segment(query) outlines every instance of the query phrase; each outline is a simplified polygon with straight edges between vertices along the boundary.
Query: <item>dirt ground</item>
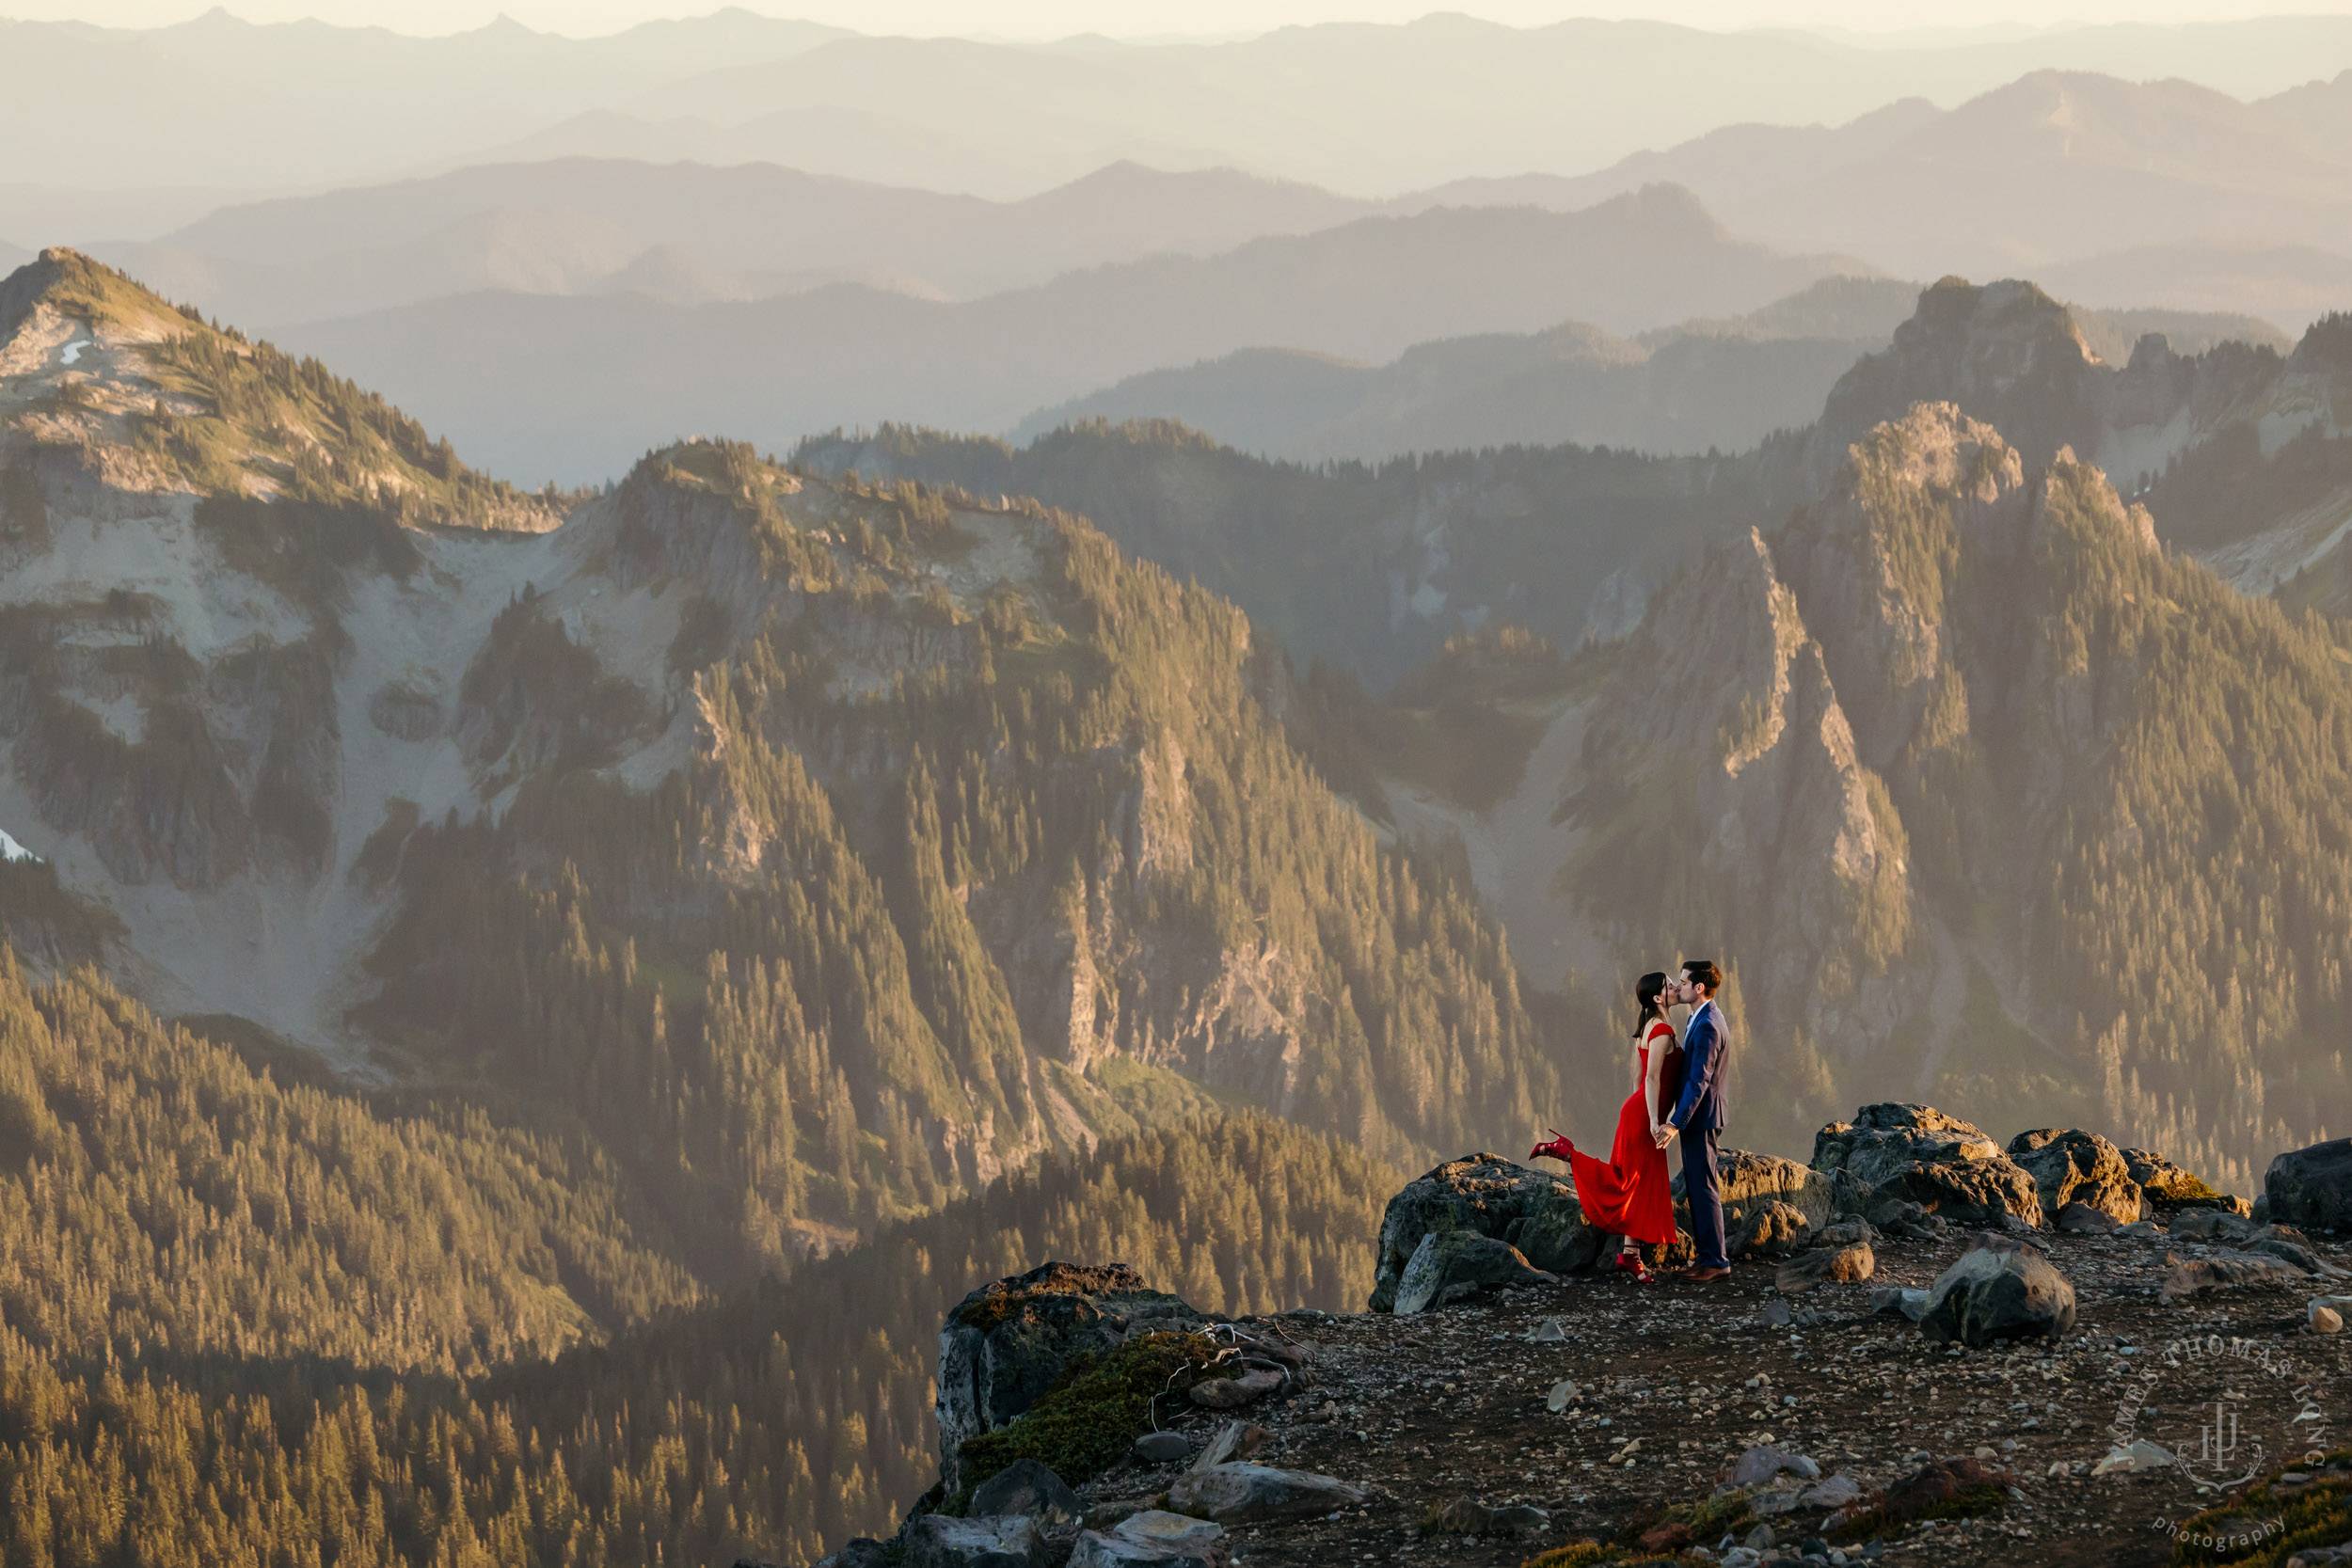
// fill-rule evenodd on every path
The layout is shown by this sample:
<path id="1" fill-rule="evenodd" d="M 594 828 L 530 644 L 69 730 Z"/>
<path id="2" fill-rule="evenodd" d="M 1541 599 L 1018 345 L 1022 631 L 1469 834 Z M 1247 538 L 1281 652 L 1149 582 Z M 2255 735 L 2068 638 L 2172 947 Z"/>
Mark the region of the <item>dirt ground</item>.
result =
<path id="1" fill-rule="evenodd" d="M 2078 1325 L 2064 1340 L 1975 1352 L 1930 1342 L 1908 1319 L 1869 1309 L 1873 1287 L 1928 1285 L 1967 1243 L 1883 1240 L 1873 1280 L 1780 1298 L 1770 1264 L 1740 1264 L 1728 1281 L 1581 1279 L 1413 1317 L 1287 1315 L 1272 1323 L 1317 1355 L 1320 1383 L 1279 1405 L 1248 1413 L 1272 1433 L 1256 1462 L 1330 1474 L 1371 1493 L 1359 1512 L 1234 1532 L 1235 1562 L 1257 1566 L 1406 1562 L 1504 1568 L 1582 1538 L 1605 1540 L 1650 1509 L 1708 1498 L 1750 1445 L 1772 1442 L 1876 1491 L 1933 1459 L 1976 1456 L 2012 1474 L 2017 1495 L 1989 1515 L 1886 1529 L 1877 1560 L 1890 1563 L 2075 1565 L 2122 1568 L 2172 1561 L 2170 1528 L 2298 1455 L 2352 1442 L 2352 1335 L 2314 1336 L 2304 1329 L 2306 1298 L 2344 1291 L 2347 1281 L 2311 1280 L 2306 1291 L 2240 1289 L 2165 1303 L 2157 1291 L 2169 1252 L 2190 1259 L 2205 1249 L 2169 1240 L 2046 1235 L 2040 1243 L 2078 1291 Z M 1549 1512 L 1547 1528 L 1517 1538 L 1422 1532 L 1427 1514 L 1461 1497 L 1493 1507 L 1527 1502 Z M 2185 1465 L 2098 1477 L 2088 1472 L 2114 1448 L 2140 1438 L 2184 1457 Z M 1087 1489 L 1095 1497 L 1149 1496 L 1177 1470 L 1118 1471 Z M 1820 1532 L 1826 1510 L 1816 1507 L 1768 1520 L 1785 1557 Z M 1530 1340 L 1547 1317 L 1560 1321 L 1565 1343 Z M 2340 1237 L 2312 1237 L 2323 1256 L 2344 1264 Z M 1576 1396 L 1556 1413 L 1546 1397 L 1565 1379 Z M 1222 1418 L 1201 1413 L 1192 1436 L 1204 1440 Z M 1775 1327 L 1776 1302 L 1798 1321 Z"/>

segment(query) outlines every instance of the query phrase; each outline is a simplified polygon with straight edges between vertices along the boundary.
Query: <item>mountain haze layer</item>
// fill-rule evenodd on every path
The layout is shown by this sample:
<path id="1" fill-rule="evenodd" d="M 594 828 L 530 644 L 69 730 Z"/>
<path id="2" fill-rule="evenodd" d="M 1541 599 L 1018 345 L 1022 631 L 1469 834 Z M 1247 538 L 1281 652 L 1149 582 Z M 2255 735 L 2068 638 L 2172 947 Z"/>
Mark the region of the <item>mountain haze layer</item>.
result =
<path id="1" fill-rule="evenodd" d="M 426 180 L 224 208 L 150 244 L 95 247 L 94 253 L 223 318 L 265 327 L 494 288 L 534 293 L 648 293 L 674 304 L 758 298 L 845 280 L 936 298 L 969 297 L 1041 283 L 1062 273 L 1158 254 L 1209 255 L 1269 234 L 1307 232 L 1365 215 L 1369 207 L 1316 190 L 1216 170 L 1172 175 L 1131 165 L 1106 166 L 1070 185 L 1012 203 L 866 184 L 763 165 L 729 167 L 567 159 L 476 167 Z"/>
<path id="2" fill-rule="evenodd" d="M 1916 306 L 1918 286 L 1894 279 L 1833 277 L 1742 317 L 1700 319 L 1625 339 L 1576 323 L 1528 335 L 1495 334 L 1418 345 L 1386 366 L 1371 367 L 1304 352 L 1254 348 L 1185 369 L 1152 371 L 1031 416 L 1010 434 L 1016 443 L 1077 421 L 1174 420 L 1241 450 L 1300 462 L 1376 461 L 1408 452 L 1574 443 L 1662 453 L 1747 451 L 1776 432 L 1810 424 L 1839 378 L 1867 353 L 1881 348 Z M 2158 334 L 2179 354 L 2195 356 L 2224 341 L 2287 349 L 2288 339 L 2258 317 L 2157 310 L 2100 311 L 2074 306 L 2069 314 L 2099 357 L 2122 364 L 2143 336 Z"/>
<path id="3" fill-rule="evenodd" d="M 954 428 L 1008 429 L 1031 411 L 1141 370 L 1232 349 L 1272 344 L 1359 358 L 1388 358 L 1419 341 L 1472 332 L 1525 330 L 1580 318 L 1619 333 L 1748 310 L 1855 264 L 1831 257 L 1786 255 L 1733 238 L 1683 192 L 1659 186 L 1574 214 L 1503 208 L 1431 210 L 1407 217 L 1367 218 L 1303 236 L 1261 239 L 1212 258 L 1160 257 L 1065 275 L 1046 284 L 967 302 L 937 303 L 847 284 L 751 304 L 668 306 L 640 295 L 564 299 L 485 293 L 306 325 L 283 334 L 292 344 L 356 369 L 504 471 L 577 482 L 605 478 L 615 452 L 636 451 L 692 431 L 733 427 L 779 448 L 813 430 L 910 419 Z"/>
<path id="4" fill-rule="evenodd" d="M 1433 190 L 1427 199 L 1524 200 L 1570 209 L 1660 180 L 1686 186 L 1734 230 L 1788 247 L 1849 251 L 1899 275 L 2032 273 L 2090 304 L 2257 311 L 2296 331 L 2341 298 L 2326 290 L 2352 250 L 2352 157 L 2324 105 L 2351 90 L 2341 81 L 2249 104 L 2190 80 L 2135 82 L 2100 74 L 2040 71 L 1945 110 L 1922 100 L 1899 102 L 1836 126 L 1730 125 L 1667 150 L 1642 152 L 1593 176 L 1479 181 Z"/>

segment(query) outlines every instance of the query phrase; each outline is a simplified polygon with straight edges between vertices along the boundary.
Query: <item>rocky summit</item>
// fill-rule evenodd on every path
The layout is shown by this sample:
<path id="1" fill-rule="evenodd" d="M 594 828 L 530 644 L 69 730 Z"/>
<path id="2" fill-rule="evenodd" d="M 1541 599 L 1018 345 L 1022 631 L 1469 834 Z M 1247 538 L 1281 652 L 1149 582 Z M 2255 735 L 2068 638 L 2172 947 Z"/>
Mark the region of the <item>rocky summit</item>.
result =
<path id="1" fill-rule="evenodd" d="M 899 1562 L 1055 1568 L 1067 1564 L 1310 1565 L 1401 1562 L 1532 1568 L 1619 1564 L 2130 1564 L 2332 1561 L 2290 1548 L 2352 1542 L 2352 1358 L 2342 1332 L 2352 1236 L 2344 1227 L 2294 1229 L 2207 1188 L 2165 1159 L 2080 1129 L 2033 1129 L 2003 1144 L 1930 1106 L 1884 1104 L 1823 1129 L 1812 1165 L 1732 1151 L 1724 1160 L 1737 1260 L 1727 1282 L 1635 1281 L 1612 1272 L 1568 1183 L 1488 1153 L 1444 1163 L 1408 1184 L 1388 1205 L 1367 1310 L 1226 1318 L 1146 1290 L 1131 1269 L 1050 1264 L 974 1292 L 949 1316 L 941 1356 L 942 1480 L 893 1543 L 861 1540 L 836 1549 L 831 1568 Z M 2265 1209 L 2302 1211 L 2351 1196 L 2331 1145 L 2275 1166 Z M 2226 1532 L 2273 1541 L 2265 1555 L 2197 1556 L 2196 1539 Z M 1022 1401 L 974 1401 L 973 1367 L 993 1364 Z M 2100 1215 L 2098 1227 L 2054 1223 L 2073 1212 Z"/>

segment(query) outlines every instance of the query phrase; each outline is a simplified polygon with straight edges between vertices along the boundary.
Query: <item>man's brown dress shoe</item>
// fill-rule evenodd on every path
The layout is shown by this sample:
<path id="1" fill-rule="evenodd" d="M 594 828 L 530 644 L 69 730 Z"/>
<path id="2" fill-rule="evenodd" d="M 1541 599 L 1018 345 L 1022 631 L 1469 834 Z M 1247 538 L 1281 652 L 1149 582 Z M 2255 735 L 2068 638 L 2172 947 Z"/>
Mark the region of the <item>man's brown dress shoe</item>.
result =
<path id="1" fill-rule="evenodd" d="M 1694 1267 L 1682 1272 L 1679 1276 L 1686 1281 L 1695 1283 L 1709 1283 L 1730 1277 L 1731 1271 L 1726 1268 L 1700 1268 Z"/>

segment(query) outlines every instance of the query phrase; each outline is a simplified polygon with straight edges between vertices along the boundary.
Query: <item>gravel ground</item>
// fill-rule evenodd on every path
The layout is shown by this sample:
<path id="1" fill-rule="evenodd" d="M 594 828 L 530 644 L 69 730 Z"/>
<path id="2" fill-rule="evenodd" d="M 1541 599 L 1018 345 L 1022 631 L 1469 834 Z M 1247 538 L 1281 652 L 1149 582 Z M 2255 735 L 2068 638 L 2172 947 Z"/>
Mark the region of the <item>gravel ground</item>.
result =
<path id="1" fill-rule="evenodd" d="M 1771 1265 L 1744 1264 L 1716 1285 L 1583 1278 L 1415 1317 L 1286 1315 L 1273 1323 L 1316 1354 L 1317 1386 L 1247 1414 L 1272 1433 L 1256 1462 L 1329 1474 L 1371 1491 L 1363 1509 L 1313 1521 L 1236 1530 L 1235 1561 L 1254 1565 L 1377 1563 L 1512 1565 L 1577 1539 L 1605 1539 L 1648 1509 L 1708 1498 L 1750 1445 L 1776 1444 L 1878 1490 L 1933 1459 L 1974 1455 L 2012 1473 L 2019 1496 L 1985 1517 L 1889 1529 L 1878 1559 L 1886 1563 L 2098 1565 L 2110 1568 L 2171 1561 L 2169 1527 L 2216 1503 L 2243 1476 L 2264 1474 L 2305 1451 L 2352 1443 L 2352 1335 L 2313 1336 L 2303 1329 L 2307 1297 L 2344 1291 L 2346 1281 L 2207 1292 L 2172 1305 L 2158 1294 L 2169 1253 L 2192 1259 L 2207 1249 L 2167 1239 L 2044 1235 L 2040 1243 L 2078 1291 L 2078 1326 L 2063 1342 L 2026 1341 L 2014 1350 L 1962 1351 L 1930 1342 L 1905 1318 L 1870 1312 L 1873 1287 L 1928 1285 L 1966 1243 L 1882 1240 L 1869 1284 L 1822 1287 L 1783 1303 Z M 1463 1497 L 1491 1507 L 1529 1503 L 1549 1512 L 1549 1527 L 1519 1538 L 1421 1532 L 1429 1512 Z M 2116 1445 L 2147 1439 L 2187 1458 L 2190 1466 L 2093 1477 L 2089 1470 Z M 1169 1467 L 1116 1471 L 1086 1489 L 1091 1500 L 1149 1498 L 1179 1473 Z M 1770 1521 L 1785 1558 L 1820 1530 L 1825 1510 L 1815 1507 Z M 1204 1412 L 1185 1428 L 1199 1448 L 1224 1419 Z M 1559 1319 L 1565 1343 L 1531 1342 L 1545 1318 Z M 2201 1456 L 2217 1411 L 2227 1443 L 2211 1462 Z M 1576 1396 L 1555 1413 L 1546 1398 L 1565 1379 Z M 1766 1320 L 1777 1303 L 1793 1308 L 1797 1322 L 1777 1327 Z M 2341 1266 L 2337 1238 L 2312 1238 Z"/>

